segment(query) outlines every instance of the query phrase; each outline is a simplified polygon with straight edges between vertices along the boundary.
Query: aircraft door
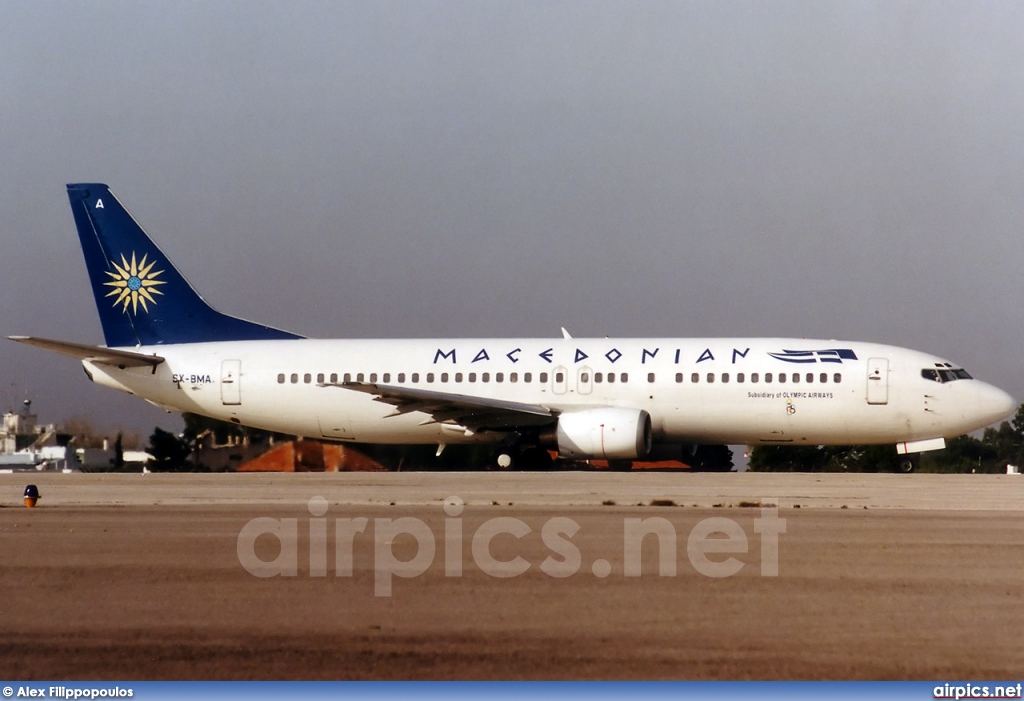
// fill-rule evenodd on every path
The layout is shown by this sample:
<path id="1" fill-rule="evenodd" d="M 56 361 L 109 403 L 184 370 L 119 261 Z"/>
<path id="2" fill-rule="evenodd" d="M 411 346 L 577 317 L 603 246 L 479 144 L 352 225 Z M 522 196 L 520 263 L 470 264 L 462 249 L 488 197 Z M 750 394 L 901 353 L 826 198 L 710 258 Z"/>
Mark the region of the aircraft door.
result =
<path id="1" fill-rule="evenodd" d="M 885 358 L 871 358 L 868 362 L 867 389 L 867 403 L 873 405 L 884 405 L 888 403 L 888 387 L 889 361 Z"/>
<path id="2" fill-rule="evenodd" d="M 581 395 L 588 395 L 592 392 L 593 386 L 593 372 L 591 368 L 585 366 L 578 369 L 577 376 L 577 393 Z"/>
<path id="3" fill-rule="evenodd" d="M 221 383 L 222 404 L 227 405 L 241 405 L 240 388 L 240 367 L 241 361 L 237 359 L 222 360 Z"/>
<path id="4" fill-rule="evenodd" d="M 552 373 L 552 392 L 557 395 L 561 395 L 566 394 L 568 387 L 568 373 L 566 368 L 562 366 L 557 366 Z"/>

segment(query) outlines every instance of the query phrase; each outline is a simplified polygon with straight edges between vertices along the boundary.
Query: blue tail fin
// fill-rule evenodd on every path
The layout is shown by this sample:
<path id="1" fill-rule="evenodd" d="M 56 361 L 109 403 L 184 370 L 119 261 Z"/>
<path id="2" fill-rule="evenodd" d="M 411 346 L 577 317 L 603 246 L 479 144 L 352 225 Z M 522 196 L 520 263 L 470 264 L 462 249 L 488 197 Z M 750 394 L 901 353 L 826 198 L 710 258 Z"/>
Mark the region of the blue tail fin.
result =
<path id="1" fill-rule="evenodd" d="M 107 346 L 114 347 L 219 341 L 280 339 L 301 338 L 290 333 L 223 314 L 211 308 L 181 275 L 104 184 L 69 184 L 67 188 Z"/>

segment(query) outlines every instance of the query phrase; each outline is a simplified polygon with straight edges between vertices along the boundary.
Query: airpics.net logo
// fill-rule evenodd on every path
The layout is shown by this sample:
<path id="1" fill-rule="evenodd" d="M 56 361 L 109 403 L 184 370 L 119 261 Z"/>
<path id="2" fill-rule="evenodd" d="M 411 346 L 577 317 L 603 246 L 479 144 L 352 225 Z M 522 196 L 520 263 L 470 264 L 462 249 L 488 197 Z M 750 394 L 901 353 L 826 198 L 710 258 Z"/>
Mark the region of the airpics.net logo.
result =
<path id="1" fill-rule="evenodd" d="M 300 544 L 300 518 L 257 517 L 245 523 L 237 538 L 238 561 L 249 574 L 262 578 L 299 576 L 301 563 L 311 577 L 329 576 L 329 553 L 333 552 L 333 575 L 338 578 L 353 578 L 356 551 L 367 552 L 370 539 L 375 596 L 391 597 L 395 578 L 411 579 L 426 574 L 442 549 L 445 577 L 461 577 L 465 572 L 465 546 L 469 543 L 472 565 L 487 576 L 502 579 L 522 576 L 534 568 L 553 578 L 568 578 L 583 571 L 585 559 L 577 542 L 585 541 L 580 524 L 573 518 L 557 516 L 546 519 L 537 530 L 521 518 L 502 516 L 486 519 L 470 532 L 463 520 L 465 504 L 458 496 L 447 497 L 443 505 L 443 533 L 436 534 L 424 520 L 414 517 L 386 518 L 328 517 L 329 503 L 323 496 L 313 496 L 308 503 L 309 518 L 301 538 L 308 541 L 308 553 Z M 588 560 L 591 575 L 601 579 L 617 574 L 628 578 L 648 576 L 677 577 L 680 548 L 685 541 L 685 555 L 692 569 L 705 577 L 720 578 L 736 575 L 748 564 L 734 556 L 751 553 L 749 536 L 737 521 L 724 517 L 706 517 L 681 532 L 671 520 L 660 516 L 638 517 L 622 517 L 620 563 L 615 564 L 604 558 Z M 779 517 L 775 500 L 761 500 L 752 530 L 760 537 L 760 577 L 778 577 L 779 535 L 786 532 L 786 520 Z M 649 561 L 644 572 L 645 541 L 657 548 L 657 568 Z M 539 534 L 543 549 L 526 546 L 524 539 Z M 413 544 L 415 555 L 401 560 L 399 554 L 405 555 Z M 533 555 L 537 561 L 532 563 L 522 553 Z M 508 548 L 523 543 L 518 553 Z"/>

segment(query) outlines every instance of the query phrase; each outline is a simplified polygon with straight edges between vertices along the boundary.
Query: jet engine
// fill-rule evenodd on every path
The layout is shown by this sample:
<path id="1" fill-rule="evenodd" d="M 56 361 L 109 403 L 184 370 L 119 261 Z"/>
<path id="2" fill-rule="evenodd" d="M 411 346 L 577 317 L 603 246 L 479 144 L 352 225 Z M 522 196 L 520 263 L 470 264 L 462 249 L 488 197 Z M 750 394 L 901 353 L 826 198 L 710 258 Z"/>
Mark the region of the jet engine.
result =
<path id="1" fill-rule="evenodd" d="M 555 434 L 558 452 L 563 457 L 582 459 L 633 459 L 645 457 L 652 448 L 652 425 L 649 413 L 643 410 L 621 407 L 603 407 L 563 413 L 559 416 Z"/>

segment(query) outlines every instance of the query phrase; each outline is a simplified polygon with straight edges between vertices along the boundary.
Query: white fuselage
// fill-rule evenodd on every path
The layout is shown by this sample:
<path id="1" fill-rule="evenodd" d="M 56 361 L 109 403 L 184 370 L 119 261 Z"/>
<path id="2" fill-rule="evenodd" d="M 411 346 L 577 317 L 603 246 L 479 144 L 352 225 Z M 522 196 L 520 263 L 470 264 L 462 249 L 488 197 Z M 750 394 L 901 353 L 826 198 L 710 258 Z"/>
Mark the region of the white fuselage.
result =
<path id="1" fill-rule="evenodd" d="M 161 355 L 167 361 L 154 368 L 124 368 L 84 361 L 95 382 L 143 397 L 160 406 L 278 432 L 331 440 L 399 444 L 448 444 L 501 440 L 496 433 L 476 433 L 416 411 L 401 414 L 369 393 L 342 386 L 347 380 L 545 406 L 561 414 L 597 407 L 626 407 L 650 413 L 654 444 L 849 444 L 913 442 L 959 435 L 997 421 L 1014 410 L 1014 400 L 996 387 L 966 377 L 944 382 L 924 377 L 923 372 L 955 367 L 939 358 L 913 350 L 867 343 L 797 339 L 581 339 L 354 340 L 294 340 L 180 344 L 124 349 Z"/>

